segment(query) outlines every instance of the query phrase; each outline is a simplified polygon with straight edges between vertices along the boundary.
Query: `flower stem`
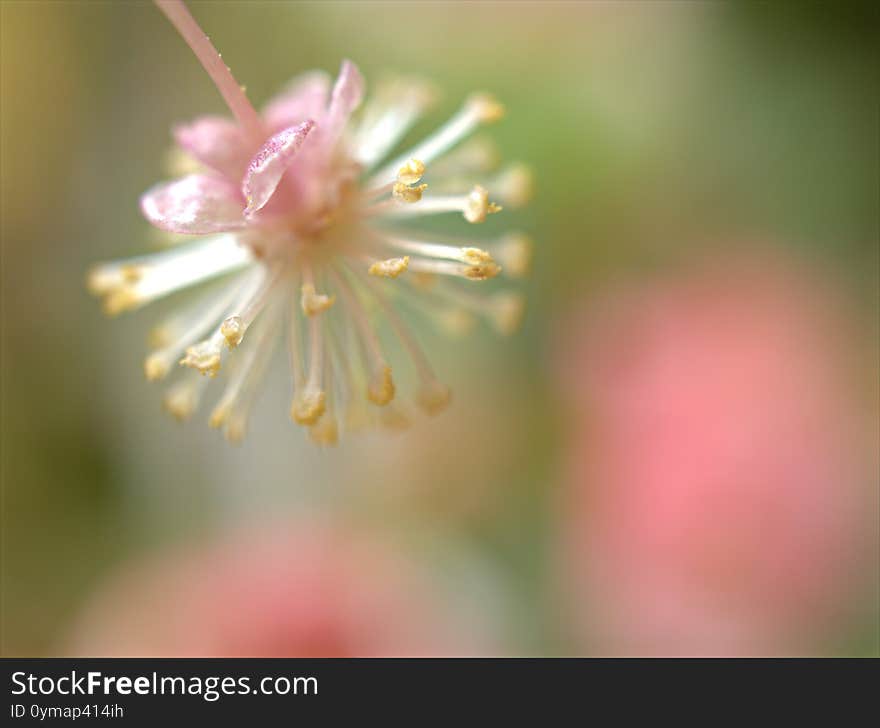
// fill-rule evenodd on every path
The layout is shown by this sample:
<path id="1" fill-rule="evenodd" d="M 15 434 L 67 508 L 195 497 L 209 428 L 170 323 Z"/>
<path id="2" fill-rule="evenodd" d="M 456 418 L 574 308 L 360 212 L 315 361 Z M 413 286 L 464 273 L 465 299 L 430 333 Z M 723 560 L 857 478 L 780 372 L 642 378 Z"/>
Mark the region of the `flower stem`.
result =
<path id="1" fill-rule="evenodd" d="M 247 97 L 216 49 L 197 23 L 181 0 L 155 0 L 155 4 L 167 17 L 187 43 L 209 75 L 244 132 L 254 144 L 260 144 L 263 136 L 260 119 Z"/>

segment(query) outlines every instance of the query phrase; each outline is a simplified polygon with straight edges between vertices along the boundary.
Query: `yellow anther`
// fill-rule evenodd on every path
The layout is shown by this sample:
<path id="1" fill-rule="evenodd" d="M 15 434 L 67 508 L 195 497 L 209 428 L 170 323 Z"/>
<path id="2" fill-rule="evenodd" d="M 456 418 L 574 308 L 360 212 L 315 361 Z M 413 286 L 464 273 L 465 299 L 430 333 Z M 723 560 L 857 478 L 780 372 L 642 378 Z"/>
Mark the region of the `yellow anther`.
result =
<path id="1" fill-rule="evenodd" d="M 142 303 L 142 299 L 133 289 L 125 285 L 111 292 L 103 299 L 103 310 L 106 315 L 111 316 L 115 316 L 126 311 L 132 310 L 138 307 Z"/>
<path id="2" fill-rule="evenodd" d="M 399 170 L 397 176 L 398 182 L 404 185 L 414 185 L 421 179 L 425 172 L 425 164 L 420 160 L 413 158 L 405 163 Z"/>
<path id="3" fill-rule="evenodd" d="M 419 405 L 427 414 L 432 415 L 438 414 L 448 406 L 451 400 L 451 390 L 447 386 L 436 380 L 430 380 L 423 383 L 416 396 L 417 401 Z"/>
<path id="4" fill-rule="evenodd" d="M 470 97 L 469 102 L 474 112 L 482 123 L 492 123 L 501 119 L 505 114 L 505 107 L 491 95 L 487 93 L 476 93 Z"/>
<path id="5" fill-rule="evenodd" d="M 457 308 L 439 312 L 436 316 L 436 320 L 446 333 L 453 336 L 463 336 L 471 332 L 474 328 L 476 324 L 476 318 L 468 311 L 461 308 Z"/>
<path id="6" fill-rule="evenodd" d="M 534 191 L 534 177 L 532 171 L 527 165 L 518 163 L 501 172 L 493 184 L 493 189 L 499 197 L 513 208 L 518 208 L 524 206 L 532 199 Z"/>
<path id="7" fill-rule="evenodd" d="M 220 331 L 226 341 L 227 345 L 230 349 L 236 348 L 241 341 L 247 328 L 241 318 L 236 314 L 225 319 L 221 324 Z"/>
<path id="8" fill-rule="evenodd" d="M 393 258 L 373 263 L 368 270 L 369 274 L 374 276 L 392 278 L 396 278 L 407 270 L 410 259 L 408 255 L 401 258 Z"/>
<path id="9" fill-rule="evenodd" d="M 408 429 L 411 425 L 410 419 L 404 412 L 394 406 L 385 408 L 380 412 L 379 421 L 382 426 L 391 431 L 399 432 Z"/>
<path id="10" fill-rule="evenodd" d="M 469 279 L 474 280 L 486 280 L 496 277 L 501 271 L 501 267 L 490 259 L 490 262 L 477 264 L 468 266 L 464 271 L 465 276 Z"/>
<path id="11" fill-rule="evenodd" d="M 494 203 L 490 202 L 488 198 L 488 191 L 480 185 L 476 185 L 468 196 L 463 213 L 466 220 L 471 223 L 483 223 L 488 215 L 499 212 L 502 208 Z"/>
<path id="12" fill-rule="evenodd" d="M 391 402 L 395 395 L 395 387 L 390 366 L 385 365 L 373 374 L 368 385 L 367 392 L 368 399 L 375 404 L 380 406 L 384 406 Z"/>
<path id="13" fill-rule="evenodd" d="M 427 189 L 427 184 L 423 184 L 414 186 L 409 186 L 401 182 L 396 182 L 392 188 L 392 196 L 398 201 L 406 203 L 415 203 L 421 200 L 424 190 Z"/>
<path id="14" fill-rule="evenodd" d="M 148 343 L 151 348 L 159 349 L 169 345 L 172 341 L 172 336 L 167 326 L 160 325 L 153 328 L 148 335 Z"/>
<path id="15" fill-rule="evenodd" d="M 226 440 L 231 444 L 236 445 L 241 443 L 246 435 L 247 431 L 247 418 L 244 414 L 234 413 L 229 419 L 223 433 Z"/>
<path id="16" fill-rule="evenodd" d="M 222 402 L 215 407 L 210 416 L 208 424 L 211 428 L 218 429 L 224 425 L 229 420 L 232 409 L 230 403 Z"/>
<path id="17" fill-rule="evenodd" d="M 293 401 L 291 408 L 291 418 L 297 423 L 301 425 L 314 425 L 325 412 L 325 393 L 319 390 L 318 391 L 304 392 Z"/>
<path id="18" fill-rule="evenodd" d="M 147 357 L 144 362 L 144 370 L 146 378 L 150 381 L 158 381 L 166 377 L 170 368 L 170 363 L 167 356 L 159 352 L 155 352 Z"/>
<path id="19" fill-rule="evenodd" d="M 305 315 L 312 316 L 327 310 L 335 303 L 335 295 L 317 294 L 313 285 L 309 283 L 302 285 L 301 294 L 301 307 Z"/>
<path id="20" fill-rule="evenodd" d="M 486 251 L 478 248 L 470 247 L 465 247 L 461 249 L 461 261 L 476 265 L 494 262 L 491 255 Z"/>
<path id="21" fill-rule="evenodd" d="M 179 421 L 186 421 L 193 413 L 197 405 L 197 396 L 193 387 L 187 383 L 180 383 L 169 390 L 163 399 L 163 406 L 173 417 Z"/>
<path id="22" fill-rule="evenodd" d="M 143 276 L 145 270 L 144 266 L 130 265 L 124 265 L 119 268 L 100 266 L 91 270 L 87 277 L 87 289 L 94 295 L 104 295 L 122 287 L 136 284 Z"/>
<path id="23" fill-rule="evenodd" d="M 337 444 L 339 433 L 336 418 L 327 412 L 319 419 L 317 423 L 311 426 L 308 431 L 309 436 L 312 442 L 321 446 L 331 446 Z"/>
<path id="24" fill-rule="evenodd" d="M 188 348 L 183 359 L 180 360 L 180 364 L 198 370 L 201 374 L 213 377 L 218 373 L 221 363 L 220 353 L 216 346 L 209 340 L 205 340 Z"/>
<path id="25" fill-rule="evenodd" d="M 515 332 L 520 326 L 525 310 L 525 299 L 521 294 L 510 292 L 503 292 L 496 295 L 492 300 L 490 305 L 489 314 L 492 324 L 501 335 L 509 335 Z"/>
<path id="26" fill-rule="evenodd" d="M 506 275 L 512 278 L 520 278 L 528 275 L 531 265 L 533 247 L 531 239 L 526 235 L 518 233 L 510 233 L 500 242 L 495 250 Z"/>

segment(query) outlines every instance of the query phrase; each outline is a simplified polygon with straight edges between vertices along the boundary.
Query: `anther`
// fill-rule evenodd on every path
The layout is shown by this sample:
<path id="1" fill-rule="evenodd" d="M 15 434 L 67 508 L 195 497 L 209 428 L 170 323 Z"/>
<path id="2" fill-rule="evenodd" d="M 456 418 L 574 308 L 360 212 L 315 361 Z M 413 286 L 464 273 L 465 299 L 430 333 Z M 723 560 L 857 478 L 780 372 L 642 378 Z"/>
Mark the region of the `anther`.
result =
<path id="1" fill-rule="evenodd" d="M 397 181 L 405 185 L 413 185 L 419 182 L 425 172 L 426 168 L 425 164 L 418 159 L 412 158 L 407 161 L 399 170 L 397 174 Z"/>
<path id="2" fill-rule="evenodd" d="M 382 406 L 386 405 L 393 400 L 395 393 L 395 386 L 392 379 L 391 366 L 384 365 L 372 375 L 367 390 L 367 396 L 370 401 L 377 405 Z"/>
<path id="3" fill-rule="evenodd" d="M 325 412 L 325 404 L 326 396 L 322 390 L 304 392 L 296 397 L 293 402 L 291 408 L 291 417 L 297 424 L 304 425 L 314 425 Z"/>
<path id="4" fill-rule="evenodd" d="M 395 258 L 375 262 L 368 268 L 368 273 L 373 276 L 392 278 L 396 278 L 406 271 L 409 265 L 410 259 L 408 255 L 403 257 Z"/>
<path id="5" fill-rule="evenodd" d="M 305 283 L 301 289 L 301 298 L 300 302 L 303 313 L 307 316 L 313 316 L 329 309 L 335 303 L 335 296 L 316 293 L 314 286 L 310 283 Z"/>
<path id="6" fill-rule="evenodd" d="M 229 349 L 235 349 L 241 341 L 247 328 L 244 323 L 241 317 L 237 315 L 232 315 L 225 319 L 221 324 L 220 331 L 226 342 Z"/>
<path id="7" fill-rule="evenodd" d="M 463 213 L 466 220 L 471 223 L 480 223 L 484 222 L 487 216 L 501 211 L 502 208 L 494 203 L 489 201 L 488 196 L 488 191 L 480 185 L 476 185 L 467 197 Z"/>
<path id="8" fill-rule="evenodd" d="M 415 186 L 409 186 L 402 182 L 396 182 L 392 188 L 392 195 L 395 200 L 410 204 L 415 203 L 421 200 L 424 190 L 427 189 L 427 184 L 423 184 Z"/>

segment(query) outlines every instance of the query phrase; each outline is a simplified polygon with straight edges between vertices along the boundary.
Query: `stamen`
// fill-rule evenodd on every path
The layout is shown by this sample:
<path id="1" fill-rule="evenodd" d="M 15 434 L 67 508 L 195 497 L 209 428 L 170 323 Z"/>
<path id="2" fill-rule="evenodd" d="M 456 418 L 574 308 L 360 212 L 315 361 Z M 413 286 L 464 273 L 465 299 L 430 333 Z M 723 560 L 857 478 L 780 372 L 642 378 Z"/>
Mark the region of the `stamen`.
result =
<path id="1" fill-rule="evenodd" d="M 306 316 L 313 316 L 329 309 L 335 303 L 335 295 L 317 294 L 313 284 L 307 283 L 301 287 L 301 308 Z"/>
<path id="2" fill-rule="evenodd" d="M 209 339 L 200 342 L 188 348 L 183 359 L 181 359 L 180 364 L 197 370 L 202 374 L 214 378 L 220 370 L 223 336 L 217 332 Z"/>
<path id="3" fill-rule="evenodd" d="M 418 159 L 412 158 L 405 163 L 398 171 L 397 180 L 406 185 L 413 185 L 419 182 L 422 177 L 425 173 L 426 167 L 424 163 Z"/>
<path id="4" fill-rule="evenodd" d="M 250 413 L 258 394 L 277 342 L 277 332 L 281 317 L 279 307 L 274 305 L 272 309 L 261 316 L 269 321 L 266 325 L 268 331 L 258 342 L 258 348 L 253 366 L 250 367 L 235 403 L 224 427 L 224 436 L 227 441 L 234 444 L 241 442 L 246 434 Z"/>
<path id="5" fill-rule="evenodd" d="M 383 242 L 395 248 L 419 255 L 430 257 L 454 260 L 473 265 L 487 264 L 494 262 L 491 255 L 483 249 L 474 247 L 460 247 L 436 243 L 425 240 L 396 238 L 391 236 L 382 238 Z"/>
<path id="6" fill-rule="evenodd" d="M 299 307 L 292 287 L 290 294 L 290 304 L 287 309 L 289 327 L 288 336 L 288 348 L 289 360 L 293 381 L 294 399 L 304 386 L 305 380 L 301 347 L 301 336 L 299 324 Z"/>
<path id="7" fill-rule="evenodd" d="M 291 404 L 290 417 L 299 424 L 308 425 L 316 422 L 323 412 L 325 407 L 325 393 L 320 391 L 316 392 L 307 389 L 301 346 L 300 320 L 299 316 L 300 304 L 296 299 L 295 295 L 292 291 L 289 309 L 290 332 L 288 337 L 289 355 L 293 381 L 293 399 Z"/>
<path id="8" fill-rule="evenodd" d="M 341 341 L 331 326 L 329 339 L 337 371 L 341 374 L 337 378 L 343 391 L 340 401 L 345 402 L 345 412 L 342 418 L 344 429 L 348 432 L 362 431 L 368 428 L 372 421 L 372 415 L 364 399 L 356 394 L 365 390 L 367 382 L 362 369 L 354 364 L 354 357 L 350 356 L 350 339 L 353 333 L 345 320 L 346 330 L 346 335 Z"/>
<path id="9" fill-rule="evenodd" d="M 97 296 L 105 295 L 120 287 L 133 285 L 137 283 L 144 274 L 145 268 L 140 262 L 145 258 L 135 258 L 130 262 L 110 263 L 97 266 L 90 271 L 87 278 L 87 287 L 90 293 Z"/>
<path id="10" fill-rule="evenodd" d="M 440 311 L 435 314 L 435 318 L 442 329 L 448 334 L 454 336 L 465 336 L 471 333 L 476 325 L 476 321 L 473 315 L 467 311 L 460 308 L 447 309 L 449 310 Z"/>
<path id="11" fill-rule="evenodd" d="M 477 184 L 468 196 L 464 214 L 465 219 L 471 223 L 481 223 L 485 221 L 487 215 L 499 212 L 502 208 L 494 203 L 489 202 L 487 190 Z"/>
<path id="12" fill-rule="evenodd" d="M 190 375 L 170 386 L 163 399 L 163 406 L 176 420 L 183 422 L 190 418 L 197 408 L 207 383 L 207 379 L 194 374 Z"/>
<path id="13" fill-rule="evenodd" d="M 382 410 L 379 417 L 379 421 L 382 427 L 392 432 L 401 432 L 410 428 L 412 423 L 410 418 L 399 406 L 391 405 Z"/>
<path id="14" fill-rule="evenodd" d="M 450 388 L 433 378 L 432 380 L 424 382 L 416 394 L 417 402 L 422 409 L 429 415 L 436 415 L 448 407 L 452 396 Z"/>
<path id="15" fill-rule="evenodd" d="M 368 269 L 369 274 L 374 276 L 390 278 L 396 278 L 408 269 L 410 259 L 408 255 L 400 258 L 394 258 L 373 262 Z"/>
<path id="16" fill-rule="evenodd" d="M 213 428 L 218 428 L 231 423 L 233 414 L 247 411 L 247 401 L 244 396 L 262 376 L 269 359 L 277 337 L 279 314 L 276 308 L 259 319 L 255 340 L 250 340 L 242 349 L 237 365 L 233 370 L 222 396 L 212 412 L 208 424 Z M 238 431 L 243 437 L 246 418 L 243 422 L 239 416 L 237 423 L 231 430 Z M 246 403 L 243 410 L 242 403 Z"/>
<path id="17" fill-rule="evenodd" d="M 426 167 L 422 161 L 415 159 L 409 159 L 398 171 L 395 180 L 385 183 L 378 187 L 366 188 L 364 193 L 364 198 L 367 202 L 376 200 L 390 192 L 394 199 L 403 202 L 415 202 L 421 198 L 421 194 L 427 186 L 423 185 L 408 192 L 409 185 L 415 185 L 425 173 Z"/>
<path id="18" fill-rule="evenodd" d="M 329 309 L 333 304 L 335 300 L 335 296 L 330 296 L 316 293 L 314 272 L 311 263 L 305 261 L 302 267 L 303 283 L 301 290 L 301 307 L 305 315 L 310 317 Z"/>
<path id="19" fill-rule="evenodd" d="M 395 395 L 395 387 L 393 382 L 391 368 L 387 363 L 382 353 L 379 341 L 367 318 L 366 313 L 353 290 L 345 278 L 333 268 L 330 272 L 345 300 L 345 305 L 355 324 L 357 333 L 363 350 L 369 360 L 371 372 L 367 386 L 367 398 L 376 405 L 383 406 L 391 402 Z"/>
<path id="20" fill-rule="evenodd" d="M 462 337 L 471 333 L 476 325 L 476 319 L 472 313 L 458 305 L 447 308 L 445 302 L 432 301 L 424 296 L 408 296 L 403 299 L 405 303 L 416 310 L 422 315 L 429 319 L 445 334 L 456 337 Z"/>
<path id="21" fill-rule="evenodd" d="M 332 446 L 338 444 L 339 431 L 336 417 L 331 410 L 326 410 L 317 422 L 309 427 L 308 433 L 311 441 L 315 444 L 321 446 Z"/>
<path id="22" fill-rule="evenodd" d="M 384 157 L 405 134 L 424 111 L 433 101 L 435 94 L 426 84 L 415 81 L 402 80 L 380 89 L 375 99 L 365 111 L 362 123 L 355 137 L 353 156 L 366 168 L 370 168 Z"/>
<path id="23" fill-rule="evenodd" d="M 383 294 L 369 278 L 361 277 L 365 284 L 375 296 L 383 310 L 388 320 L 401 342 L 407 350 L 415 366 L 420 382 L 420 388 L 416 395 L 418 404 L 429 414 L 436 414 L 448 405 L 451 399 L 451 392 L 448 387 L 438 381 L 426 356 L 419 346 L 402 320 Z"/>
<path id="24" fill-rule="evenodd" d="M 394 398 L 396 391 L 392 376 L 392 371 L 390 366 L 387 364 L 378 368 L 371 377 L 368 386 L 367 396 L 370 401 L 377 405 L 382 406 L 386 405 Z"/>
<path id="25" fill-rule="evenodd" d="M 436 179 L 451 177 L 458 177 L 488 172 L 497 167 L 502 157 L 497 147 L 489 137 L 482 136 L 466 141 L 454 150 L 444 155 L 432 164 L 432 177 Z"/>
<path id="26" fill-rule="evenodd" d="M 527 165 L 518 162 L 501 171 L 488 185 L 502 202 L 515 209 L 526 205 L 532 198 L 534 191 L 534 179 L 532 171 Z"/>
<path id="27" fill-rule="evenodd" d="M 221 235 L 188 245 L 166 250 L 156 254 L 98 266 L 89 274 L 88 285 L 90 290 L 97 295 L 104 295 L 104 310 L 111 315 L 138 308 L 157 299 L 181 289 L 242 267 L 252 261 L 251 253 L 232 235 Z"/>
<path id="28" fill-rule="evenodd" d="M 469 194 L 452 196 L 434 196 L 422 197 L 418 205 L 384 206 L 378 211 L 389 217 L 408 217 L 451 212 L 461 212 L 467 221 L 471 223 L 479 223 L 484 222 L 487 216 L 499 212 L 502 208 L 488 199 L 488 191 L 477 184 Z M 378 207 L 384 203 L 380 203 L 373 208 L 368 208 L 368 212 L 375 214 Z"/>
<path id="29" fill-rule="evenodd" d="M 316 422 L 310 425 L 308 432 L 312 442 L 321 446 L 328 446 L 335 445 L 338 441 L 338 430 L 337 419 L 333 410 L 332 398 L 333 386 L 333 368 L 328 357 L 324 361 L 325 371 L 324 375 L 327 391 L 331 394 L 327 398 L 327 406 Z"/>
<path id="30" fill-rule="evenodd" d="M 396 182 L 392 188 L 392 196 L 394 200 L 405 203 L 411 204 L 421 201 L 424 190 L 427 189 L 427 184 L 423 184 L 416 186 L 409 186 L 402 182 Z"/>
<path id="31" fill-rule="evenodd" d="M 371 178 L 371 186 L 375 186 L 392 177 L 399 168 L 410 158 L 416 158 L 428 164 L 466 137 L 478 126 L 483 123 L 491 123 L 503 117 L 503 107 L 488 94 L 477 94 L 468 99 L 461 110 L 436 132 L 414 148 L 386 165 Z"/>
<path id="32" fill-rule="evenodd" d="M 305 426 L 309 426 L 317 422 L 325 411 L 326 407 L 326 394 L 323 390 L 317 389 L 311 389 L 306 387 L 294 400 L 291 406 L 291 418 L 298 424 Z"/>
<path id="33" fill-rule="evenodd" d="M 502 238 L 498 243 L 491 247 L 491 250 L 500 262 L 506 275 L 512 278 L 521 278 L 527 276 L 530 270 L 533 250 L 533 244 L 529 237 L 521 233 L 510 233 Z"/>
<path id="34" fill-rule="evenodd" d="M 188 347 L 180 364 L 196 369 L 202 374 L 215 377 L 220 368 L 222 351 L 227 342 L 226 334 L 222 324 L 209 338 Z M 231 310 L 240 310 L 248 301 L 252 299 L 266 277 L 265 268 L 261 265 L 256 267 L 236 297 Z"/>
<path id="35" fill-rule="evenodd" d="M 411 258 L 409 265 L 410 269 L 417 272 L 454 276 L 479 281 L 485 280 L 495 277 L 501 272 L 501 268 L 490 257 L 488 261 L 473 263 L 462 263 L 443 260 L 437 260 L 417 258 Z"/>
<path id="36" fill-rule="evenodd" d="M 283 265 L 275 264 L 266 276 L 259 287 L 242 307 L 241 311 L 226 318 L 221 324 L 220 331 L 224 338 L 229 349 L 234 349 L 240 344 L 247 330 L 265 307 L 271 294 L 276 286 L 283 270 Z"/>
<path id="37" fill-rule="evenodd" d="M 489 315 L 497 331 L 503 335 L 511 335 L 520 327 L 525 310 L 525 299 L 520 293 L 504 291 L 493 295 L 490 304 Z"/>
<path id="38" fill-rule="evenodd" d="M 261 318 L 259 328 L 255 341 L 248 341 L 247 345 L 243 346 L 222 396 L 212 412 L 208 424 L 214 428 L 222 427 L 228 420 L 251 371 L 261 355 L 267 355 L 265 349 L 270 345 L 268 333 L 274 334 L 274 323 Z"/>
<path id="39" fill-rule="evenodd" d="M 326 394 L 322 388 L 323 348 L 320 317 L 310 317 L 308 331 L 310 360 L 308 377 L 301 392 L 294 400 L 291 410 L 291 418 L 300 425 L 314 425 L 324 412 L 326 407 Z"/>
<path id="40" fill-rule="evenodd" d="M 458 289 L 450 290 L 437 285 L 434 294 L 454 304 L 465 306 L 473 312 L 486 318 L 496 331 L 503 335 L 509 335 L 515 332 L 520 326 L 525 310 L 525 299 L 522 294 L 512 291 L 502 291 L 488 296 L 472 291 L 466 291 Z"/>
<path id="41" fill-rule="evenodd" d="M 462 260 L 456 256 L 446 254 L 455 251 L 466 249 L 472 239 L 434 233 L 427 240 L 421 237 L 424 233 L 416 229 L 375 229 L 373 237 L 377 242 L 410 252 L 433 257 L 446 257 L 451 259 Z M 533 244 L 528 236 L 520 232 L 512 232 L 490 241 L 481 243 L 482 248 L 474 249 L 483 251 L 500 264 L 504 274 L 511 278 L 522 278 L 528 274 L 531 263 Z M 429 290 L 434 280 L 432 275 L 427 273 L 409 276 L 410 282 L 420 283 L 423 290 Z M 433 248 L 413 247 L 413 243 L 434 246 Z M 418 281 L 420 275 L 424 280 Z"/>

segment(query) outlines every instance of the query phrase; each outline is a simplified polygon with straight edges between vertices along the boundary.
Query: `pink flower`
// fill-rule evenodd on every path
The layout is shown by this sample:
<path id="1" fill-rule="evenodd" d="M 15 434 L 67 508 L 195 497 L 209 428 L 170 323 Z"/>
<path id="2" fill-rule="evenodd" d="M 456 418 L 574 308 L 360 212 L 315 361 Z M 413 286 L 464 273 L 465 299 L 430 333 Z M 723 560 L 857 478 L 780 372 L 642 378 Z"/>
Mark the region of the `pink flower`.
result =
<path id="1" fill-rule="evenodd" d="M 178 236 L 207 236 L 153 255 L 100 265 L 90 275 L 89 286 L 111 314 L 134 309 L 182 289 L 220 279 L 206 294 L 157 327 L 154 336 L 155 348 L 144 364 L 149 380 L 164 379 L 177 361 L 196 371 L 173 386 L 166 398 L 167 408 L 180 419 L 189 417 L 198 405 L 204 385 L 197 374 L 216 376 L 227 356 L 234 362 L 227 387 L 209 420 L 235 442 L 244 435 L 248 413 L 269 358 L 285 328 L 292 373 L 292 416 L 320 444 L 334 444 L 341 423 L 376 419 L 372 408 L 389 407 L 396 394 L 392 371 L 371 320 L 377 312 L 386 319 L 409 354 L 418 383 L 415 400 L 429 415 L 444 409 L 451 396 L 388 298 L 389 285 L 401 301 L 430 288 L 429 314 L 439 322 L 462 310 L 481 315 L 504 334 L 514 329 L 523 309 L 519 296 L 505 292 L 489 295 L 459 289 L 497 276 L 503 270 L 513 278 L 525 273 L 530 243 L 519 234 L 476 246 L 471 239 L 443 239 L 400 224 L 425 215 L 459 213 L 469 223 L 480 223 L 499 209 L 480 180 L 512 208 L 527 201 L 530 175 L 518 164 L 485 180 L 494 160 L 482 141 L 452 149 L 482 125 L 501 119 L 503 108 L 487 94 L 476 94 L 437 132 L 410 150 L 380 164 L 428 108 L 433 95 L 424 84 L 410 79 L 390 82 L 358 113 L 365 95 L 365 82 L 354 64 L 345 60 L 334 83 L 323 73 L 303 74 L 258 114 L 183 4 L 174 0 L 160 0 L 158 4 L 194 51 L 223 96 L 235 118 L 204 117 L 175 128 L 174 137 L 183 158 L 196 171 L 152 188 L 140 200 L 144 215 L 155 227 Z"/>
<path id="2" fill-rule="evenodd" d="M 569 390 L 578 403 L 566 505 L 569 521 L 568 568 L 586 644 L 608 653 L 665 654 L 779 654 L 817 649 L 831 629 L 845 623 L 854 590 L 865 585 L 866 563 L 860 560 L 867 540 L 876 539 L 875 500 L 868 489 L 875 466 L 866 418 L 854 397 L 853 340 L 837 300 L 824 283 L 784 260 L 761 255 L 723 261 L 614 295 L 598 303 L 565 343 Z"/>
<path id="3" fill-rule="evenodd" d="M 246 532 L 219 544 L 171 553 L 146 562 L 132 564 L 95 593 L 72 631 L 69 653 L 82 656 L 248 656 L 285 657 L 464 655 L 495 651 L 486 633 L 471 616 L 454 610 L 428 574 L 381 542 L 342 527 L 310 522 Z"/>

